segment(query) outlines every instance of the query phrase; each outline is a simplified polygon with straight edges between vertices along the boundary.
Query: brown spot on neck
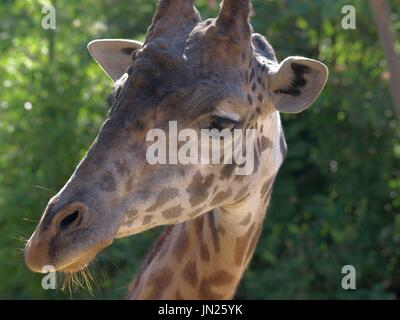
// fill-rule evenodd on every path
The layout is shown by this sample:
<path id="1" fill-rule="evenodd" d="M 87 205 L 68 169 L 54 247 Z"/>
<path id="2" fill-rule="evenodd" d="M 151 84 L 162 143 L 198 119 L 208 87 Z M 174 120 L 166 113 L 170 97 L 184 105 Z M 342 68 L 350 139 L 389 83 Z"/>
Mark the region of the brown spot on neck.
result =
<path id="1" fill-rule="evenodd" d="M 187 262 L 182 272 L 182 275 L 184 279 L 185 280 L 193 287 L 195 287 L 197 285 L 198 281 L 198 276 L 197 271 L 196 264 L 194 261 L 191 261 Z"/>
<path id="2" fill-rule="evenodd" d="M 200 173 L 196 173 L 192 181 L 187 190 L 190 196 L 189 200 L 193 208 L 194 207 L 198 205 L 207 199 L 209 194 L 209 189 L 211 186 L 215 178 L 215 175 L 213 174 L 210 175 L 205 178 L 202 177 Z"/>
<path id="3" fill-rule="evenodd" d="M 152 300 L 159 299 L 161 298 L 164 291 L 168 288 L 172 281 L 173 277 L 173 271 L 167 267 L 165 267 L 155 272 L 150 276 L 150 280 L 149 285 L 151 288 L 151 290 L 147 296 L 146 299 Z"/>
<path id="4" fill-rule="evenodd" d="M 209 250 L 207 246 L 203 241 L 200 246 L 200 256 L 203 261 L 208 262 L 210 261 L 210 254 Z"/>
<path id="5" fill-rule="evenodd" d="M 267 149 L 270 148 L 272 148 L 273 145 L 271 140 L 268 138 L 264 136 L 261 139 L 261 152 L 263 152 Z"/>
<path id="6" fill-rule="evenodd" d="M 233 276 L 226 271 L 224 270 L 220 270 L 215 272 L 208 278 L 209 283 L 215 286 L 223 286 L 229 284 L 234 280 Z"/>
<path id="7" fill-rule="evenodd" d="M 231 178 L 232 175 L 236 167 L 234 164 L 228 164 L 226 165 L 225 165 L 221 172 L 220 179 L 223 180 Z"/>
<path id="8" fill-rule="evenodd" d="M 248 213 L 241 221 L 239 224 L 239 225 L 244 226 L 250 225 L 249 224 L 251 221 L 252 214 L 250 213 Z"/>
<path id="9" fill-rule="evenodd" d="M 182 214 L 183 210 L 183 207 L 180 205 L 174 207 L 163 211 L 162 214 L 164 218 L 168 219 L 172 219 L 178 217 Z"/>
<path id="10" fill-rule="evenodd" d="M 234 280 L 234 277 L 225 270 L 219 270 L 210 275 L 209 277 L 202 280 L 200 284 L 199 293 L 199 298 L 206 300 L 220 300 L 226 298 L 224 295 L 217 293 L 213 291 L 213 287 L 219 287 L 231 284 Z"/>
<path id="11" fill-rule="evenodd" d="M 153 218 L 153 216 L 151 215 L 146 215 L 143 219 L 143 225 L 147 225 L 147 224 L 151 223 L 151 222 Z"/>

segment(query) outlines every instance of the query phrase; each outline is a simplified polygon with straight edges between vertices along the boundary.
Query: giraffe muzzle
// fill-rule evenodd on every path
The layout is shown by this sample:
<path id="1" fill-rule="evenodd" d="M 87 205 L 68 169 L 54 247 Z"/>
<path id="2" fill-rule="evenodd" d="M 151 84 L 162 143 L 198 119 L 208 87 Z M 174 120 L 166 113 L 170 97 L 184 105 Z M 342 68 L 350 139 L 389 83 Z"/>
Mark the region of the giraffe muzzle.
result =
<path id="1" fill-rule="evenodd" d="M 51 200 L 50 203 L 44 215 L 37 228 L 27 243 L 24 254 L 27 267 L 32 271 L 42 273 L 46 273 L 50 266 L 53 270 L 72 272 L 79 271 L 88 265 L 98 252 L 110 245 L 113 241 L 113 237 L 109 237 L 106 232 L 93 232 L 93 225 L 91 225 L 93 214 L 83 202 L 74 202 L 66 205 L 56 210 L 54 204 Z"/>

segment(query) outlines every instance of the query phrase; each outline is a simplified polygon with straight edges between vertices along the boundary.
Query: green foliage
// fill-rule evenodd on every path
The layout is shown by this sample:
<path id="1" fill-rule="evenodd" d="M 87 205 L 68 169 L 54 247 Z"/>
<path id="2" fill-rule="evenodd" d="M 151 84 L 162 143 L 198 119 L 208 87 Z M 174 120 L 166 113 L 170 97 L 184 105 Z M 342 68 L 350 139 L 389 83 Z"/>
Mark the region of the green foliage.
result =
<path id="1" fill-rule="evenodd" d="M 246 299 L 291 298 L 389 299 L 400 296 L 400 128 L 394 114 L 388 90 L 386 66 L 377 38 L 371 13 L 366 1 L 350 0 L 357 10 L 357 30 L 344 31 L 341 27 L 341 8 L 350 1 L 275 0 L 269 1 L 255 0 L 254 29 L 267 36 L 273 45 L 280 60 L 290 55 L 302 55 L 322 60 L 330 67 L 331 74 L 327 87 L 310 111 L 283 119 L 289 152 L 276 183 L 263 234 L 250 268 L 244 278 L 237 297 Z M 21 251 L 49 198 L 62 187 L 94 138 L 106 114 L 105 99 L 112 85 L 85 51 L 86 43 L 95 38 L 129 38 L 142 39 L 153 14 L 155 3 L 143 0 L 121 1 L 54 1 L 57 9 L 57 31 L 48 31 L 41 29 L 41 7 L 48 1 L 22 0 L 16 1 L 4 0 L 0 7 L 0 298 L 70 298 L 69 293 L 44 291 L 40 284 L 42 276 L 33 274 L 26 269 Z M 98 257 L 94 267 L 99 288 L 95 289 L 95 298 L 122 298 L 157 230 L 118 241 Z M 357 268 L 357 290 L 348 292 L 341 288 L 341 267 L 348 263 Z M 393 31 L 399 33 L 400 1 L 393 0 Z M 209 9 L 204 1 L 197 1 L 204 16 L 215 15 L 217 8 Z M 73 298 L 92 298 L 88 291 L 73 293 Z"/>

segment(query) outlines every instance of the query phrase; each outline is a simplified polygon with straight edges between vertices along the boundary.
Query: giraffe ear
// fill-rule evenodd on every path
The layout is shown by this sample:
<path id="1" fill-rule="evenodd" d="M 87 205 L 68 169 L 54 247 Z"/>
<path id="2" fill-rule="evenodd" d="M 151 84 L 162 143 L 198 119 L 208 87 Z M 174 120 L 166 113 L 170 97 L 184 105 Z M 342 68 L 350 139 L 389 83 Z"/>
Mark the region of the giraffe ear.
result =
<path id="1" fill-rule="evenodd" d="M 317 99 L 325 85 L 328 78 L 328 68 L 322 63 L 318 61 L 301 57 L 289 57 L 280 64 L 277 69 L 270 72 L 269 84 L 270 94 L 272 98 L 272 102 L 278 111 L 286 113 L 299 113 L 306 109 Z"/>
<path id="2" fill-rule="evenodd" d="M 142 48 L 142 43 L 134 40 L 112 39 L 101 39 L 97 40 L 94 40 L 89 43 L 87 47 L 91 55 L 109 77 L 116 82 L 126 71 L 129 66 L 133 63 L 131 57 L 133 52 Z"/>

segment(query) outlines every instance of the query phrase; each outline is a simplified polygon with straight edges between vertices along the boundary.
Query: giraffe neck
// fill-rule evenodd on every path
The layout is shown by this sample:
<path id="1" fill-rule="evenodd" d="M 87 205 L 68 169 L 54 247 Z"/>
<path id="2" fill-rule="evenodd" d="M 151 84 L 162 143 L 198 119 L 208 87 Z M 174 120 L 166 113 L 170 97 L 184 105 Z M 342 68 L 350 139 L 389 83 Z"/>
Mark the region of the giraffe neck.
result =
<path id="1" fill-rule="evenodd" d="M 231 299 L 252 256 L 260 235 L 273 181 L 271 180 L 266 196 L 266 204 L 255 207 L 247 203 L 232 209 L 216 209 L 194 219 L 168 228 L 155 248 L 155 252 L 144 271 L 139 275 L 130 297 L 135 299 Z M 249 202 L 256 199 L 249 198 Z"/>
<path id="2" fill-rule="evenodd" d="M 270 198 L 273 184 L 277 171 L 283 159 L 282 149 L 283 137 L 281 130 L 279 115 L 275 115 L 265 124 L 266 128 L 264 134 L 272 138 L 273 149 L 278 149 L 279 155 L 272 149 L 270 153 L 261 155 L 260 163 L 268 163 L 268 167 L 263 168 L 252 186 L 250 194 L 234 206 L 215 209 L 194 219 L 167 228 L 161 238 L 157 241 L 144 266 L 144 270 L 140 272 L 131 291 L 130 299 L 232 299 L 242 276 L 250 261 L 262 230 L 263 222 Z M 271 135 L 267 130 L 275 130 L 275 134 Z M 275 162 L 276 166 L 271 164 L 271 159 Z M 278 133 L 276 130 L 279 125 Z"/>

